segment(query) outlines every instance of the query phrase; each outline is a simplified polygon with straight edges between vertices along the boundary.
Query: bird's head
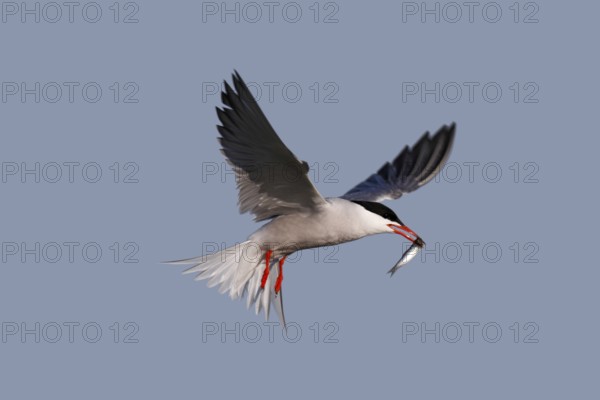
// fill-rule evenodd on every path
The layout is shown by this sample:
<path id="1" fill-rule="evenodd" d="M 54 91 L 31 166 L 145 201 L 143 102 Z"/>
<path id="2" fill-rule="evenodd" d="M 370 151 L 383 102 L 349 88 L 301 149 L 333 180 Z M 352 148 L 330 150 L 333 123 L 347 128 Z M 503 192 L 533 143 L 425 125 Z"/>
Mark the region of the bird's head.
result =
<path id="1" fill-rule="evenodd" d="M 395 212 L 388 207 L 378 202 L 362 201 L 353 200 L 353 202 L 361 206 L 370 213 L 369 219 L 376 228 L 379 233 L 393 233 L 401 235 L 413 243 L 420 247 L 424 247 L 424 241 L 411 229 L 404 224 L 395 213 Z"/>

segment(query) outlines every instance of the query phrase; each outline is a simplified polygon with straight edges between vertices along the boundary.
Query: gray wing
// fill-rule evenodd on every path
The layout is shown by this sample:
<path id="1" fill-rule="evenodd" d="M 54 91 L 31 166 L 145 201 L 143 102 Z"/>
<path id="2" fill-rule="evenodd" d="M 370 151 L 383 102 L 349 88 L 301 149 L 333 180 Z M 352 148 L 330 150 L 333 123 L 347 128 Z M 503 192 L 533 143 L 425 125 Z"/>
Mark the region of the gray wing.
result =
<path id="1" fill-rule="evenodd" d="M 308 177 L 308 164 L 300 160 L 286 147 L 272 127 L 237 71 L 233 76 L 234 91 L 226 81 L 225 89 L 222 93 L 223 110 L 217 107 L 217 112 L 221 125 L 217 126 L 220 135 L 219 140 L 222 146 L 221 150 L 236 171 L 240 213 L 249 212 L 254 213 L 256 222 L 279 215 L 298 212 L 298 209 L 312 209 L 325 202 Z"/>
<path id="2" fill-rule="evenodd" d="M 407 145 L 398 156 L 391 163 L 387 162 L 374 174 L 350 190 L 341 197 L 349 200 L 378 201 L 397 199 L 405 193 L 412 192 L 427 183 L 440 171 L 450 154 L 455 134 L 455 122 L 450 126 L 443 125 L 432 138 L 427 131 L 411 149 Z"/>

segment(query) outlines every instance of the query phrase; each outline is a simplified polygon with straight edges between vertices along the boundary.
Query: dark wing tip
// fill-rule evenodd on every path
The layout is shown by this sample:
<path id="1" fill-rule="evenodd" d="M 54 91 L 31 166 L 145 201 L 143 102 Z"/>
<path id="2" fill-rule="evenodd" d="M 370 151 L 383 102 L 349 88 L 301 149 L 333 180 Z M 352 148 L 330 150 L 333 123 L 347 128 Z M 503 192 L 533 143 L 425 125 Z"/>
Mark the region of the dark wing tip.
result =
<path id="1" fill-rule="evenodd" d="M 387 162 L 374 174 L 348 191 L 342 197 L 348 199 L 356 200 L 379 201 L 383 199 L 397 199 L 404 193 L 412 192 L 429 181 L 438 174 L 448 158 L 452 148 L 457 123 L 453 122 L 449 125 L 444 125 L 432 136 L 429 131 L 425 132 L 412 147 L 405 146 L 392 162 Z M 391 275 L 394 271 L 389 271 Z"/>
<path id="2" fill-rule="evenodd" d="M 235 104 L 240 101 L 244 101 L 251 100 L 255 101 L 247 86 L 238 71 L 234 69 L 234 73 L 232 73 L 232 79 L 233 87 L 224 79 L 224 89 L 221 93 L 221 97 L 223 104 L 229 107 L 233 108 L 233 104 Z"/>
<path id="3" fill-rule="evenodd" d="M 232 107 L 232 103 L 231 98 L 232 94 L 232 90 L 230 86 L 225 79 L 224 84 L 224 90 L 222 90 L 221 95 L 221 100 L 224 105 L 228 107 Z"/>
<path id="4" fill-rule="evenodd" d="M 240 74 L 239 73 L 236 69 L 234 69 L 234 73 L 232 75 L 233 79 L 237 79 L 241 81 L 243 81 L 243 79 L 242 79 Z"/>
<path id="5" fill-rule="evenodd" d="M 455 135 L 456 124 L 454 121 L 450 126 L 444 125 L 431 137 L 430 142 L 432 146 L 431 151 L 428 157 L 429 161 L 426 166 L 416 178 L 419 187 L 430 181 L 435 175 L 437 175 L 449 156 L 452 149 Z"/>
<path id="6" fill-rule="evenodd" d="M 306 161 L 302 161 L 302 171 L 305 175 L 306 174 L 308 173 L 310 169 L 309 165 Z"/>
<path id="7" fill-rule="evenodd" d="M 450 126 L 445 125 L 441 127 L 431 139 L 433 143 L 437 146 L 437 142 L 443 142 L 443 156 L 447 156 L 451 149 L 452 148 L 456 130 L 456 123 L 452 122 Z"/>
<path id="8" fill-rule="evenodd" d="M 234 85 L 234 86 L 237 90 L 239 95 L 239 88 L 240 84 L 245 86 L 245 84 L 243 80 L 237 71 L 234 70 L 234 72 L 232 75 L 232 81 Z"/>
<path id="9" fill-rule="evenodd" d="M 445 136 L 448 137 L 448 142 L 451 144 L 455 135 L 456 128 L 456 124 L 457 123 L 453 122 L 449 125 L 451 126 L 444 125 L 438 130 L 432 139 L 433 140 L 435 141 L 437 137 L 441 136 Z"/>
<path id="10" fill-rule="evenodd" d="M 403 191 L 409 192 L 414 190 L 426 183 L 434 176 L 438 173 L 448 157 L 452 147 L 456 128 L 456 124 L 454 121 L 451 125 L 442 125 L 432 136 L 428 130 L 422 136 L 411 148 L 405 147 L 401 153 L 394 159 L 393 164 L 396 169 L 396 180 L 395 184 L 402 186 Z"/>
<path id="11" fill-rule="evenodd" d="M 450 148 L 452 146 L 455 135 L 456 127 L 456 123 L 454 122 L 453 121 L 449 128 L 449 132 L 448 134 L 450 138 L 449 140 L 449 144 Z"/>

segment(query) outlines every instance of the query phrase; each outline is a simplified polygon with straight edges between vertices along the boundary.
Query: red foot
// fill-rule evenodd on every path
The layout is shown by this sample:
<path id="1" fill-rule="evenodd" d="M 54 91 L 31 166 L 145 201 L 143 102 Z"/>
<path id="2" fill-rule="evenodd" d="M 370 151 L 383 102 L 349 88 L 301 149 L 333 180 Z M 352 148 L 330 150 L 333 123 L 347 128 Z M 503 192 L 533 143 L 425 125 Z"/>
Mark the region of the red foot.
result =
<path id="1" fill-rule="evenodd" d="M 280 292 L 283 278 L 283 273 L 282 269 L 286 256 L 283 257 L 283 258 L 279 260 L 279 274 L 276 281 L 275 287 L 274 289 L 276 294 Z"/>
<path id="2" fill-rule="evenodd" d="M 261 288 L 264 289 L 268 278 L 269 273 L 270 259 L 272 252 L 272 250 L 267 250 L 265 257 L 266 259 L 266 266 L 264 271 L 263 274 L 261 282 Z"/>

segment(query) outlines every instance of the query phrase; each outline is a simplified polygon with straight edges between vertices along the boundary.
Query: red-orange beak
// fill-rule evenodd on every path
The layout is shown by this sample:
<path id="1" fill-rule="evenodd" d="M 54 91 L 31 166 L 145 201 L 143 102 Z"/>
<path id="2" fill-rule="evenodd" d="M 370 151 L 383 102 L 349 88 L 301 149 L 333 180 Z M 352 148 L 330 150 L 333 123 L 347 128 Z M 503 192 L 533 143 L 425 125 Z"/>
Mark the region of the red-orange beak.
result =
<path id="1" fill-rule="evenodd" d="M 413 243 L 420 247 L 424 247 L 424 242 L 413 230 L 408 227 L 404 225 L 392 224 L 387 224 L 394 233 L 401 235 Z"/>

